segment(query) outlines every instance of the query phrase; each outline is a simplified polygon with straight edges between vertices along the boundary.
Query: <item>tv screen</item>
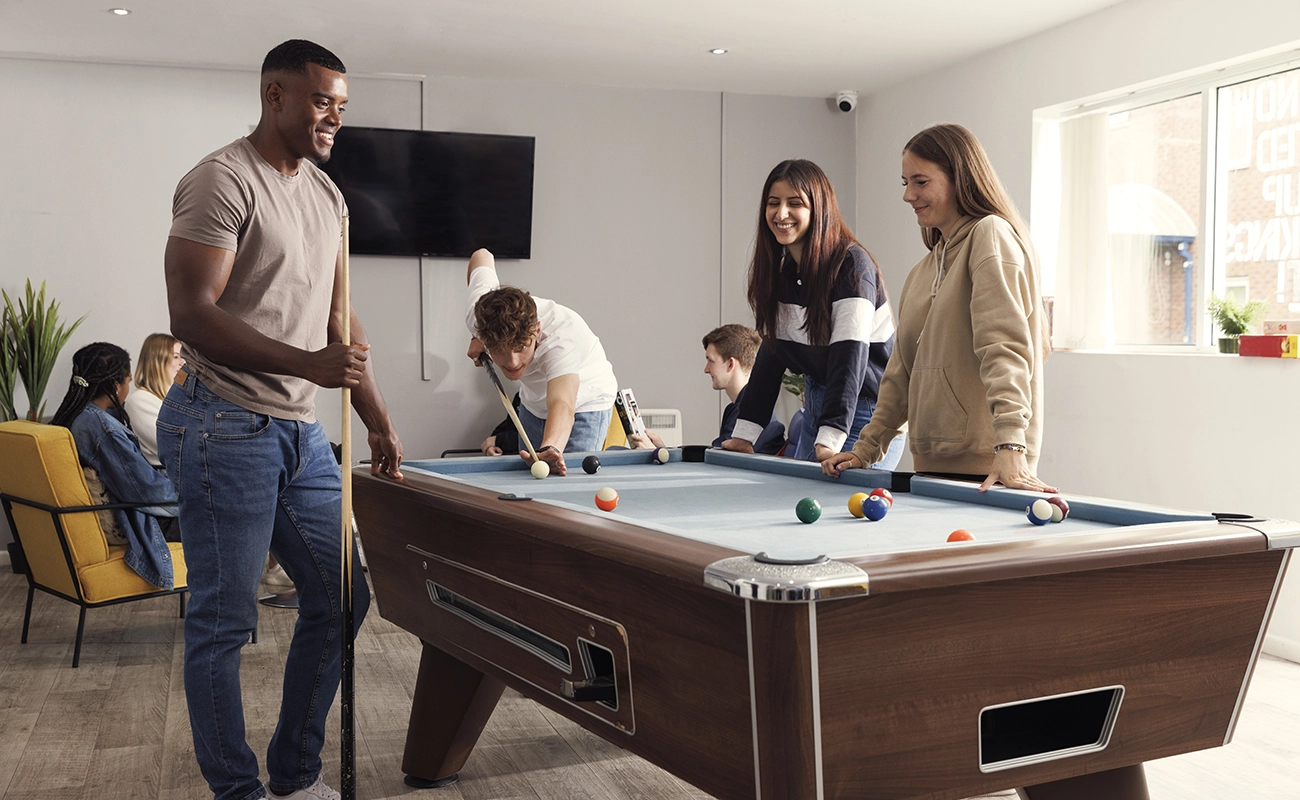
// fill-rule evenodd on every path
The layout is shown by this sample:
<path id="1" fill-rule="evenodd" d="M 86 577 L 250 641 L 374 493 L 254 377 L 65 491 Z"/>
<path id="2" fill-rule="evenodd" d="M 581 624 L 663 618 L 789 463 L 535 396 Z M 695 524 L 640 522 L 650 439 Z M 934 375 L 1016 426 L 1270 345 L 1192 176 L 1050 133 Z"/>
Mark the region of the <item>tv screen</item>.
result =
<path id="1" fill-rule="evenodd" d="M 483 246 L 501 258 L 530 258 L 533 177 L 535 137 L 351 127 L 345 125 L 338 131 L 329 161 L 321 166 L 343 192 L 350 214 L 350 247 L 353 254 L 466 257 Z"/>

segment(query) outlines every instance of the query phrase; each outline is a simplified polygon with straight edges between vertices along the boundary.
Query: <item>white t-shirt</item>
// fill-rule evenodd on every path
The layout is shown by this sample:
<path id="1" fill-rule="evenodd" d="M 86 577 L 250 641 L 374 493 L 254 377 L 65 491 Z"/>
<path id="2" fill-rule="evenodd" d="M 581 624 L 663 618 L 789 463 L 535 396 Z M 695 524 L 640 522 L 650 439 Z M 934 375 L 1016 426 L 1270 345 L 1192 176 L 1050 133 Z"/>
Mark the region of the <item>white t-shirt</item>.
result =
<path id="1" fill-rule="evenodd" d="M 157 445 L 156 425 L 163 401 L 147 390 L 136 387 L 132 389 L 123 405 L 131 421 L 132 430 L 138 438 L 141 452 L 147 461 L 153 466 L 161 466 Z"/>
<path id="2" fill-rule="evenodd" d="M 577 374 L 579 379 L 576 413 L 611 409 L 617 389 L 617 381 L 599 339 L 576 312 L 553 301 L 534 296 L 540 325 L 540 330 L 534 358 L 521 376 L 519 392 L 521 404 L 536 417 L 545 419 L 547 415 L 547 383 L 554 378 L 569 374 Z M 466 324 L 472 334 L 477 336 L 475 305 L 481 296 L 500 287 L 495 269 L 480 266 L 470 275 Z"/>

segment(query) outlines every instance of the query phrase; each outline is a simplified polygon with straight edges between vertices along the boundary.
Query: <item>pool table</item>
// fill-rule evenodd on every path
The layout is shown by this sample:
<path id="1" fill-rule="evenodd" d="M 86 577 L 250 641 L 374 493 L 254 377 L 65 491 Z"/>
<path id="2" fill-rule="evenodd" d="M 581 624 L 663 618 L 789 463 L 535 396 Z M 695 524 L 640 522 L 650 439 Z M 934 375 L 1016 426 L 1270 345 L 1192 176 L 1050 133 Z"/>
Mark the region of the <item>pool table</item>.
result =
<path id="1" fill-rule="evenodd" d="M 586 475 L 570 454 L 568 476 L 536 481 L 515 457 L 408 461 L 400 483 L 354 472 L 354 507 L 381 616 L 418 636 L 424 645 L 403 762 L 409 784 L 432 787 L 455 779 L 507 685 L 724 800 L 957 798 L 1013 787 L 1032 800 L 1148 797 L 1142 762 L 1229 742 L 1299 527 L 1291 522 L 1195 513 L 1072 496 L 1067 519 L 1038 527 L 1025 517 L 1032 494 L 908 474 L 859 469 L 826 479 L 815 464 L 687 447 L 659 466 L 643 451 L 604 451 L 599 473 Z M 846 508 L 849 495 L 879 486 L 893 491 L 894 505 L 880 521 L 854 518 Z M 803 525 L 794 508 L 804 496 L 821 501 L 821 520 Z M 621 496 L 612 513 L 596 509 L 593 495 L 607 485 Z M 973 532 L 975 541 L 948 543 L 957 527 Z"/>

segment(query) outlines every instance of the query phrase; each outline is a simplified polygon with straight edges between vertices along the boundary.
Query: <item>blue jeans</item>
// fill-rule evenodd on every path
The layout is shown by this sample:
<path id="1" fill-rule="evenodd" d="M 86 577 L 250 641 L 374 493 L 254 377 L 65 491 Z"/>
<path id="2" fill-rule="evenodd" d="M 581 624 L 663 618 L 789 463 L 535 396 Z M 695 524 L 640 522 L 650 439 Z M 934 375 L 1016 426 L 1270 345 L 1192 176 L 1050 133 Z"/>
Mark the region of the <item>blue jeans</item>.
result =
<path id="1" fill-rule="evenodd" d="M 575 413 L 574 424 L 564 452 L 589 452 L 601 450 L 607 435 L 613 411 L 612 406 L 605 410 Z M 521 404 L 516 410 L 530 442 L 537 448 L 542 440 L 546 420 L 535 416 Z M 521 449 L 525 449 L 521 442 Z"/>
<path id="2" fill-rule="evenodd" d="M 284 794 L 312 784 L 319 776 L 327 715 L 341 679 L 341 472 L 321 426 L 259 415 L 215 396 L 191 374 L 184 387 L 172 386 L 157 422 L 159 454 L 176 489 L 191 598 L 185 623 L 184 681 L 197 762 L 217 800 L 248 800 L 265 796 L 267 787 Z M 258 622 L 256 595 L 268 550 L 294 582 L 301 606 L 288 652 L 279 718 L 267 751 L 268 784 L 263 786 L 256 757 L 246 742 L 240 683 L 240 653 Z M 354 547 L 354 625 L 359 626 L 369 606 L 369 591 Z"/>
<path id="3" fill-rule="evenodd" d="M 820 415 L 824 398 L 825 388 L 805 374 L 804 411 L 802 422 L 803 429 L 795 455 L 795 459 L 815 461 L 815 442 L 817 434 L 817 420 Z M 849 435 L 842 447 L 840 452 L 848 452 L 856 442 L 861 429 L 869 422 L 874 409 L 874 402 L 860 399 L 855 410 L 855 415 L 849 427 Z M 906 433 L 900 433 L 893 441 L 882 459 L 871 466 L 879 469 L 894 470 L 900 461 L 906 446 Z"/>

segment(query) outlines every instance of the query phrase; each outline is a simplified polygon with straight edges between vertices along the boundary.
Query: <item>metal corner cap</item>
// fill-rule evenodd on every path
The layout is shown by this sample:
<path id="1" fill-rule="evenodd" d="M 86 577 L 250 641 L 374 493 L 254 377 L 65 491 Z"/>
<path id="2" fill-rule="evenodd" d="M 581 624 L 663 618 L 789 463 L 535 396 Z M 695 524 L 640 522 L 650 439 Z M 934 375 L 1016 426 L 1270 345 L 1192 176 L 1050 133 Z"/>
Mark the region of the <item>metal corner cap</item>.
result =
<path id="1" fill-rule="evenodd" d="M 752 556 L 738 556 L 717 561 L 706 567 L 704 575 L 705 585 L 741 598 L 773 602 L 801 602 L 869 595 L 869 578 L 865 571 L 851 564 L 833 560 L 812 564 L 776 564 L 759 562 Z"/>
<path id="2" fill-rule="evenodd" d="M 1221 523 L 1242 526 L 1258 532 L 1266 537 L 1270 550 L 1287 549 L 1300 547 L 1300 524 L 1291 521 L 1275 519 L 1248 519 L 1244 520 L 1230 519 L 1221 519 Z"/>

